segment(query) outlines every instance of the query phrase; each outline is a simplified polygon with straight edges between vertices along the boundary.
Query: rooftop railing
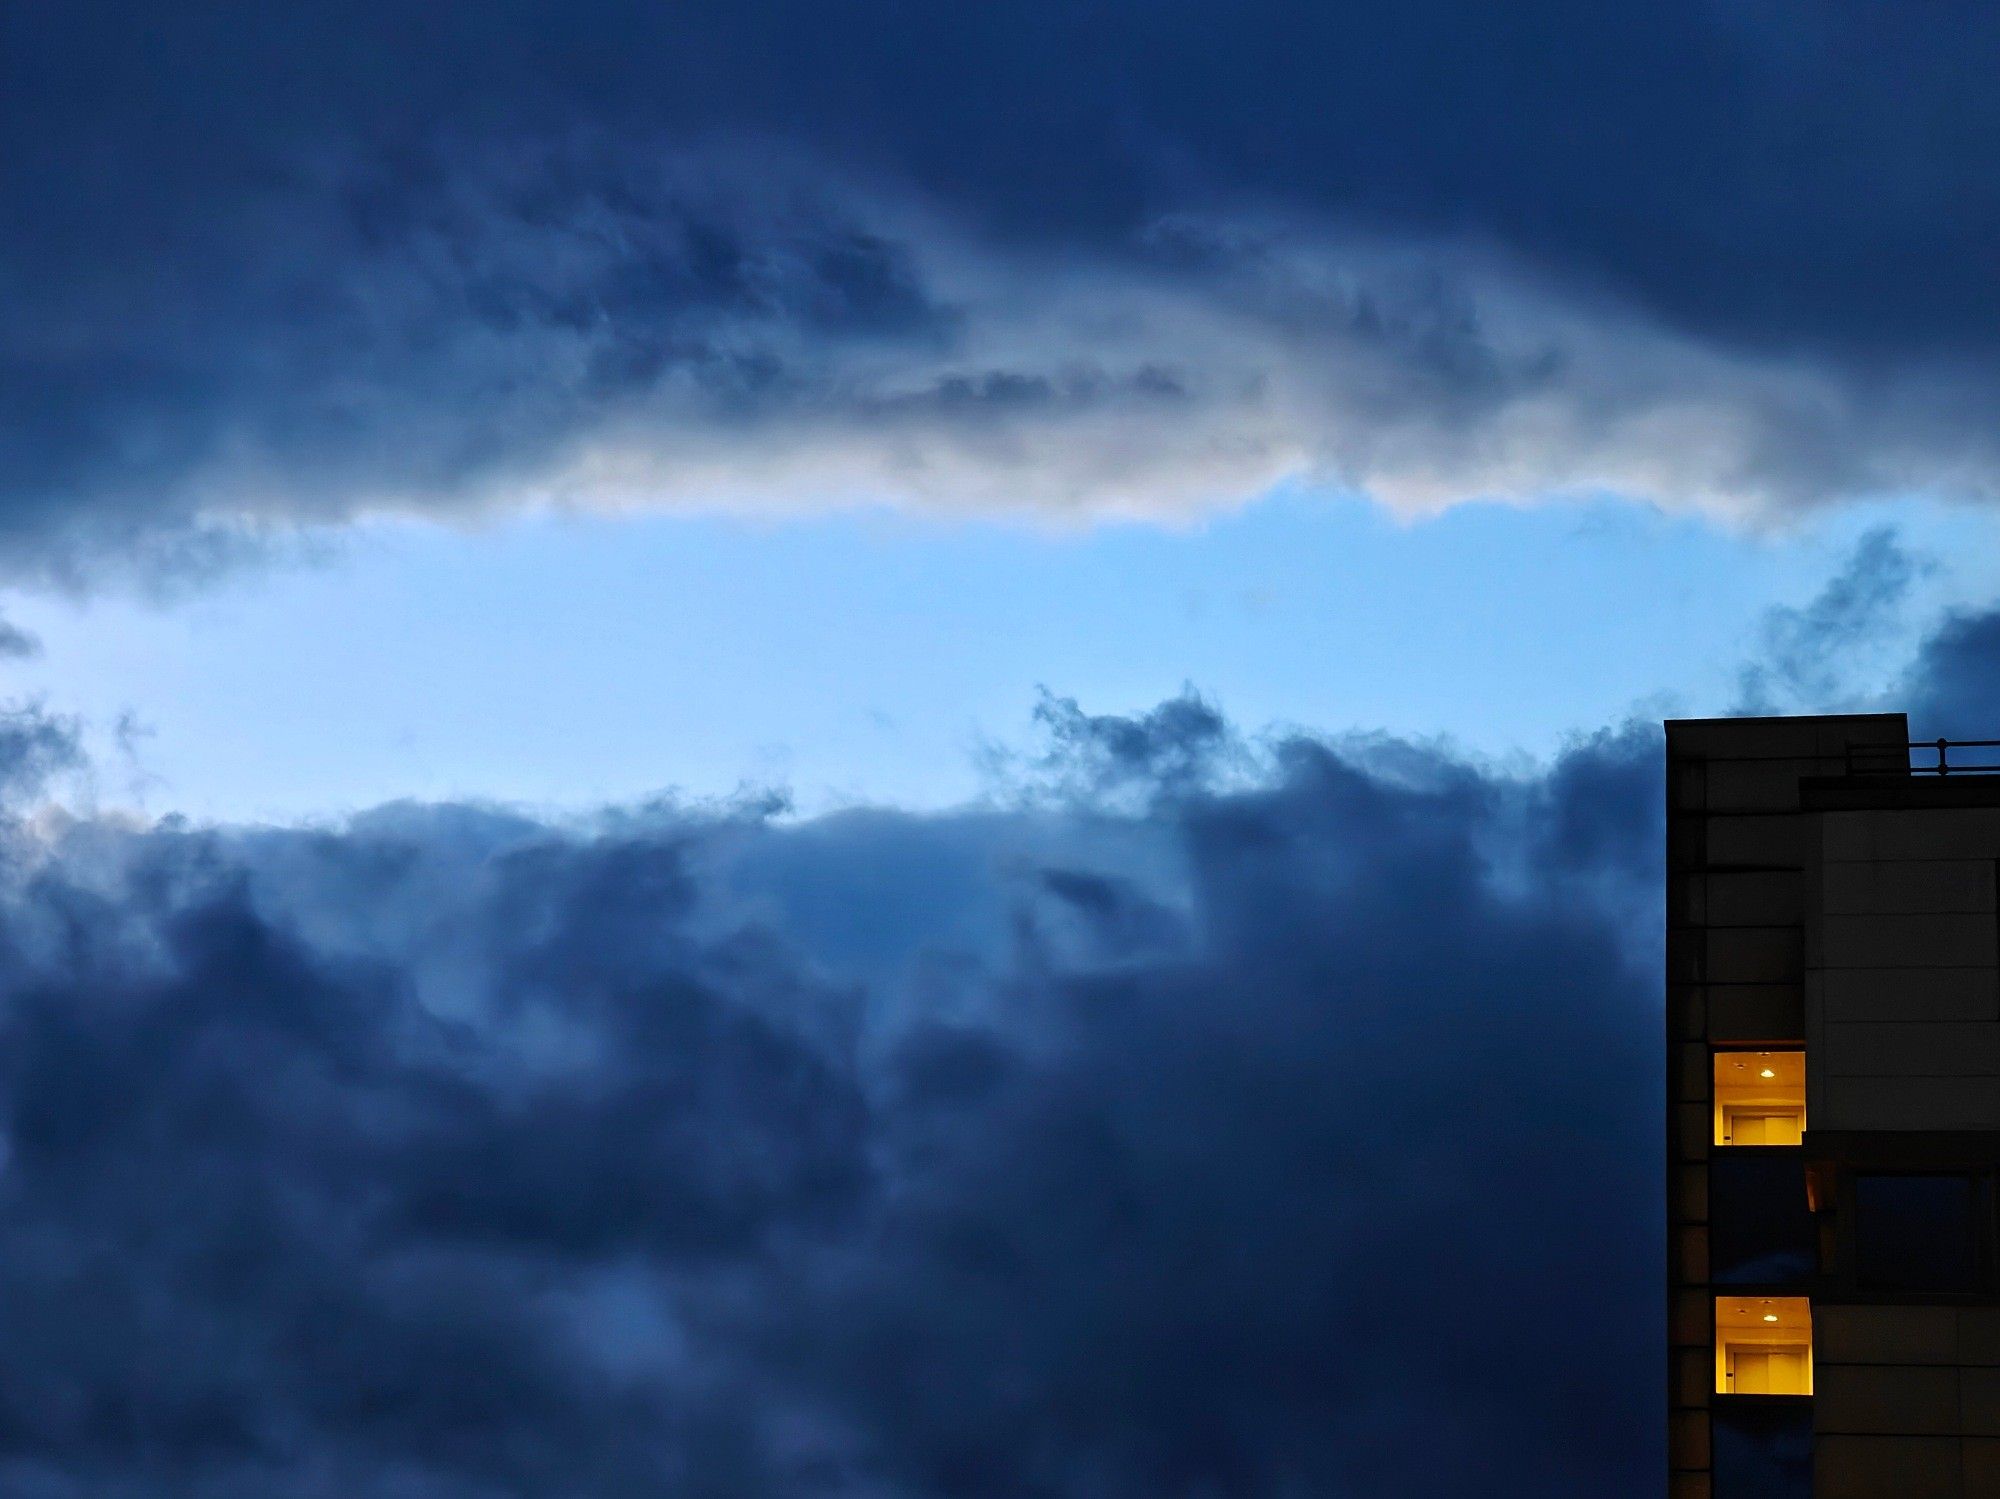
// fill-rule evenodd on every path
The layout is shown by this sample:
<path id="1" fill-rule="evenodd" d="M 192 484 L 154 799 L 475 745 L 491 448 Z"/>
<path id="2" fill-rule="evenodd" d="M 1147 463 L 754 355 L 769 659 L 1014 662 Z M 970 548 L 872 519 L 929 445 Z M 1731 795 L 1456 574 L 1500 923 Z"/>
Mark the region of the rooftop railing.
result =
<path id="1" fill-rule="evenodd" d="M 1847 750 L 1847 769 L 1849 776 L 1909 776 L 2000 775 L 2000 739 L 1956 740 L 1941 738 L 1928 741 L 1913 741 L 1905 745 L 1850 745 Z"/>

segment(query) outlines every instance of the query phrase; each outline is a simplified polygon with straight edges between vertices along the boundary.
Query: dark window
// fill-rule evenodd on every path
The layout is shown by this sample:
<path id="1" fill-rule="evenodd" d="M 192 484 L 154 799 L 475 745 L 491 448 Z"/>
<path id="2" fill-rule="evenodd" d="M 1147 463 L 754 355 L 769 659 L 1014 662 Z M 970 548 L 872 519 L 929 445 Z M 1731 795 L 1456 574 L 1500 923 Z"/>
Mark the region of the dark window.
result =
<path id="1" fill-rule="evenodd" d="M 1992 1183 L 1973 1176 L 1864 1174 L 1856 1177 L 1856 1275 L 1863 1288 L 1925 1292 L 1964 1292 L 1981 1288 L 1983 1263 L 1993 1212 Z"/>
<path id="2" fill-rule="evenodd" d="M 1795 1152 L 1757 1151 L 1717 1152 L 1710 1161 L 1710 1253 L 1712 1281 L 1722 1285 L 1789 1286 L 1805 1280 L 1817 1267 L 1817 1236 L 1807 1194 L 1804 1162 Z"/>
<path id="3" fill-rule="evenodd" d="M 1712 1412 L 1713 1499 L 1812 1499 L 1813 1415 L 1808 1401 L 1740 1401 L 1719 1400 Z"/>

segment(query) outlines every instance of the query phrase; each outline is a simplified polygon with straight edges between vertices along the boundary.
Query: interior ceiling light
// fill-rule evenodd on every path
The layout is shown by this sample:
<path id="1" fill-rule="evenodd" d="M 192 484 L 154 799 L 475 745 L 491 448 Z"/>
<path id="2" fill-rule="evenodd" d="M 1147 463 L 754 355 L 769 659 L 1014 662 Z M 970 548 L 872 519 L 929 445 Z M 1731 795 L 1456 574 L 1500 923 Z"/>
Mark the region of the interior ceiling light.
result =
<path id="1" fill-rule="evenodd" d="M 1760 1077 L 1767 1079 L 1774 1078 L 1776 1074 L 1772 1069 L 1767 1068 L 1760 1070 Z"/>
<path id="2" fill-rule="evenodd" d="M 1766 1313 L 1762 1320 L 1767 1323 L 1776 1323 L 1779 1319 L 1775 1313 Z"/>

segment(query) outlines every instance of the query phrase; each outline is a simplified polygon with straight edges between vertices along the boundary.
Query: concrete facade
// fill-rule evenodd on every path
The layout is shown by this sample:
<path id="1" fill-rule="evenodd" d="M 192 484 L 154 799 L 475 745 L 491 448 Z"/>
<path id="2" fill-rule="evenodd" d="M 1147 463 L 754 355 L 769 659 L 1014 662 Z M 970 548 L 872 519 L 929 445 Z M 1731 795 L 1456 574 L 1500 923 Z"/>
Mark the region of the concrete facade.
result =
<path id="1" fill-rule="evenodd" d="M 1667 946 L 1669 1453 L 1671 1499 L 1966 1499 L 2000 1495 L 2000 1223 L 1995 1214 L 1995 1174 L 2000 1171 L 2000 776 L 1913 774 L 1902 714 L 1684 721 L 1667 724 Z M 1780 1346 L 1809 1302 L 1810 1366 Z"/>

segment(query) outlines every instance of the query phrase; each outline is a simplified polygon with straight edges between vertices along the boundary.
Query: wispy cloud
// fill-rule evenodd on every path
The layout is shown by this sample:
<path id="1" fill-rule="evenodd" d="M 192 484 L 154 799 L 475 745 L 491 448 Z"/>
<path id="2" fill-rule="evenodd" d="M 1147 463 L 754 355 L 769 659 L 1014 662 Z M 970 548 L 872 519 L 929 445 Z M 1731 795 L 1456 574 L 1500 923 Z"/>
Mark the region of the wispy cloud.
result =
<path id="1" fill-rule="evenodd" d="M 1863 535 L 1842 567 L 1811 601 L 1802 607 L 1776 606 L 1766 613 L 1757 654 L 1741 673 L 1736 713 L 1823 712 L 1853 709 L 1867 702 L 1879 688 L 1859 670 L 1893 633 L 1913 585 L 1936 564 L 1907 550 L 1892 527 L 1878 527 Z"/>

